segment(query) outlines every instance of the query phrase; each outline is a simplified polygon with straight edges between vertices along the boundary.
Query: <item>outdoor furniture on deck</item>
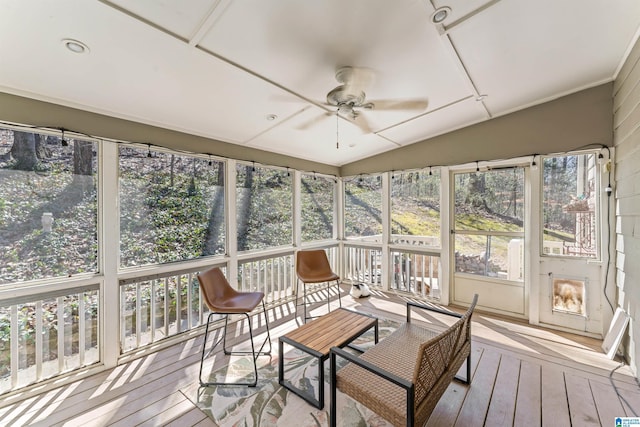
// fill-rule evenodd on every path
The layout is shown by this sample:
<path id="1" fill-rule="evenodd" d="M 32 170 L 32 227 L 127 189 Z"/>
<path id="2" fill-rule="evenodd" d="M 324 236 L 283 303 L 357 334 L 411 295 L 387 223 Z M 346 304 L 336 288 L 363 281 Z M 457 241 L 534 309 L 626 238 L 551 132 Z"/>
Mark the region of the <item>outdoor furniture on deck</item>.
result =
<path id="1" fill-rule="evenodd" d="M 395 426 L 423 426 L 450 383 L 455 378 L 469 384 L 471 380 L 470 354 L 471 350 L 471 317 L 478 298 L 476 293 L 470 306 L 464 315 L 424 305 L 407 302 L 407 321 L 389 336 L 359 356 L 355 355 L 337 347 L 332 348 L 330 357 L 331 383 L 331 397 L 330 420 L 332 427 L 336 427 L 336 390 L 338 389 L 383 417 Z M 414 307 L 458 317 L 456 323 L 439 333 L 411 323 L 411 311 Z M 466 378 L 462 379 L 456 376 L 457 372 L 466 359 Z M 337 371 L 336 356 L 349 360 L 347 365 Z"/>
<path id="2" fill-rule="evenodd" d="M 202 386 L 217 385 L 239 385 L 256 386 L 258 378 L 256 360 L 259 355 L 271 355 L 271 345 L 267 312 L 264 302 L 264 292 L 239 292 L 231 287 L 220 269 L 216 267 L 197 275 L 205 303 L 211 311 L 207 318 L 206 326 L 199 372 L 199 381 Z M 202 372 L 211 317 L 216 314 L 220 314 L 226 317 L 221 339 L 213 344 L 211 351 L 222 341 L 223 345 L 223 350 L 226 355 L 252 355 L 254 370 L 254 380 L 247 382 L 206 382 L 202 380 Z M 251 343 L 251 352 L 245 351 L 231 351 L 226 349 L 226 334 L 229 314 L 243 314 L 247 319 Z M 257 352 L 255 350 L 250 314 L 261 302 L 267 330 L 267 336 Z M 269 342 L 269 350 L 263 353 L 264 345 Z"/>
<path id="3" fill-rule="evenodd" d="M 361 335 L 374 327 L 374 341 L 378 344 L 378 319 L 363 313 L 356 312 L 342 308 L 339 308 L 292 331 L 279 338 L 279 383 L 319 409 L 324 407 L 324 362 L 328 357 L 332 347 L 344 347 L 352 342 Z M 290 382 L 284 379 L 284 342 L 316 358 L 318 366 L 318 397 L 299 388 Z"/>
<path id="4" fill-rule="evenodd" d="M 339 283 L 339 276 L 333 272 L 329 263 L 325 250 L 319 249 L 317 250 L 302 250 L 297 252 L 296 257 L 296 271 L 298 280 L 296 282 L 296 292 L 295 309 L 297 317 L 298 299 L 298 288 L 299 282 L 303 282 L 303 299 L 302 304 L 304 307 L 304 322 L 314 317 L 307 316 L 306 291 L 306 284 L 330 282 L 335 281 L 339 299 L 339 305 L 341 308 L 341 297 Z M 327 290 L 327 305 L 330 310 L 330 304 L 329 287 Z"/>

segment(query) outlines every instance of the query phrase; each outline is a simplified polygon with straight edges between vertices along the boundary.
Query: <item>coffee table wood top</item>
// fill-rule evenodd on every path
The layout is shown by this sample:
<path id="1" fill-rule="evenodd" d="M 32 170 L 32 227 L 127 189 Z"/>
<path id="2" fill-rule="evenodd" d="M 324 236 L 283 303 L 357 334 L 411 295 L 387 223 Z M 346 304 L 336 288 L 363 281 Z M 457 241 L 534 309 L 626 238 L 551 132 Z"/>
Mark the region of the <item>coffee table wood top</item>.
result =
<path id="1" fill-rule="evenodd" d="M 284 335 L 285 341 L 293 341 L 325 356 L 329 354 L 331 347 L 342 347 L 377 323 L 377 318 L 342 308 L 339 308 L 296 329 Z"/>

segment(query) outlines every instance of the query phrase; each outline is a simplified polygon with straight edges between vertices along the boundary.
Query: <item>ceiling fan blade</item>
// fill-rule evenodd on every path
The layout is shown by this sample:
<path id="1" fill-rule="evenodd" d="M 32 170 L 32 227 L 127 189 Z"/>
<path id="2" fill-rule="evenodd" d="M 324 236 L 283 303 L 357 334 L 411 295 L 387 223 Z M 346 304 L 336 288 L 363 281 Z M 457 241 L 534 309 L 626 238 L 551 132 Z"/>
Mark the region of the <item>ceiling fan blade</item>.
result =
<path id="1" fill-rule="evenodd" d="M 374 78 L 374 73 L 371 69 L 363 67 L 352 67 L 343 67 L 338 69 L 336 73 L 336 80 L 341 83 L 343 83 L 345 92 L 351 94 L 357 94 L 363 92 L 372 85 Z"/>
<path id="2" fill-rule="evenodd" d="M 326 112 L 304 122 L 294 127 L 299 130 L 307 130 L 311 128 L 320 122 L 329 117 L 335 114 L 334 112 Z"/>
<path id="3" fill-rule="evenodd" d="M 410 100 L 375 100 L 369 101 L 374 104 L 374 110 L 425 110 L 428 105 L 428 101 L 425 99 L 414 99 Z"/>
<path id="4" fill-rule="evenodd" d="M 346 118 L 357 126 L 365 134 L 373 132 L 371 127 L 366 119 L 363 114 L 359 113 L 355 118 L 347 117 Z"/>

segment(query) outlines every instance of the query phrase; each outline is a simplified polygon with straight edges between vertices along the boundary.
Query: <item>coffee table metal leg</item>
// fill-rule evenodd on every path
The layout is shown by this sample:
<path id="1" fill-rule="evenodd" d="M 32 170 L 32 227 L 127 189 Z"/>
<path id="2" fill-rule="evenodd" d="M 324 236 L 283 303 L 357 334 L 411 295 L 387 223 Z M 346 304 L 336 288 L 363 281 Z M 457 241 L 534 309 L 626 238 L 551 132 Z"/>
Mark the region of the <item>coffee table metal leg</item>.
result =
<path id="1" fill-rule="evenodd" d="M 285 337 L 280 337 L 279 342 L 279 371 L 278 375 L 279 379 L 279 384 L 319 409 L 323 409 L 324 405 L 324 383 L 323 354 L 316 351 L 289 339 Z M 284 342 L 294 347 L 315 358 L 318 364 L 319 395 L 319 399 L 316 398 L 315 393 L 309 393 L 297 387 L 292 383 L 284 378 Z"/>
<path id="2" fill-rule="evenodd" d="M 279 384 L 283 384 L 284 378 L 284 362 L 283 343 L 282 339 L 279 339 L 279 358 L 278 365 L 279 363 L 278 376 Z"/>

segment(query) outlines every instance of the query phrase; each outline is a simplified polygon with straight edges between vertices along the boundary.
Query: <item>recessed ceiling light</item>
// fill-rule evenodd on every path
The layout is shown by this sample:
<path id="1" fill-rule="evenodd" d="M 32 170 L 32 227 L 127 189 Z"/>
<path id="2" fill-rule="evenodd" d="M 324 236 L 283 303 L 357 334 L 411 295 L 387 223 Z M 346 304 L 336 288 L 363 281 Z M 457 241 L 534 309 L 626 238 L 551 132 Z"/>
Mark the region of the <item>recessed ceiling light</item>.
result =
<path id="1" fill-rule="evenodd" d="M 70 51 L 74 53 L 82 54 L 83 53 L 87 53 L 90 51 L 88 46 L 85 44 L 77 40 L 71 39 L 63 39 L 62 42 L 65 47 Z"/>
<path id="2" fill-rule="evenodd" d="M 266 118 L 268 121 L 272 121 L 276 119 L 277 117 L 277 115 L 275 114 L 270 114 L 266 116 Z"/>
<path id="3" fill-rule="evenodd" d="M 447 7 L 448 6 L 445 6 L 438 8 L 432 13 L 431 18 L 432 23 L 436 24 L 440 24 L 447 18 L 451 11 L 451 8 Z"/>

